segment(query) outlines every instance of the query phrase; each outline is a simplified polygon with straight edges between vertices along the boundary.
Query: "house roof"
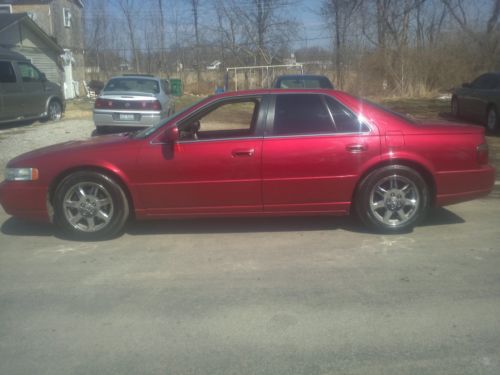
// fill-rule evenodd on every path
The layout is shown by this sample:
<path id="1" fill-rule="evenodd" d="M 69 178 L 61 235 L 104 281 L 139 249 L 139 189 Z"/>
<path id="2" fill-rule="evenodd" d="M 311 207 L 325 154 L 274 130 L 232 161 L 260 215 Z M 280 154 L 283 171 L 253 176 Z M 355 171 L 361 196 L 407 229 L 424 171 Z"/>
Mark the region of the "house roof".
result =
<path id="1" fill-rule="evenodd" d="M 0 4 L 24 5 L 33 5 L 48 4 L 52 2 L 54 0 L 0 0 Z M 84 6 L 85 1 L 83 0 L 71 0 L 79 6 L 83 8 Z"/>
<path id="2" fill-rule="evenodd" d="M 57 44 L 54 40 L 29 17 L 27 13 L 15 13 L 13 14 L 0 14 L 0 33 L 9 27 L 19 23 L 23 23 L 27 27 L 39 36 L 46 44 L 49 47 L 61 54 L 64 52 L 63 48 Z"/>

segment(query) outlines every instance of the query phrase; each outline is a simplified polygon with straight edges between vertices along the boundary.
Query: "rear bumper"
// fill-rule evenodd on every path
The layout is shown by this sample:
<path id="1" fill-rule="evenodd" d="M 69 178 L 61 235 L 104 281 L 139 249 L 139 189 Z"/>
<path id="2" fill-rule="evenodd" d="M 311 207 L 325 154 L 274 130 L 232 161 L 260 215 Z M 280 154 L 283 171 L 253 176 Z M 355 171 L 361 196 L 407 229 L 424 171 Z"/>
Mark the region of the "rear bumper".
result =
<path id="1" fill-rule="evenodd" d="M 94 110 L 93 115 L 94 123 L 96 127 L 102 126 L 133 127 L 147 127 L 155 125 L 163 118 L 163 113 L 156 111 L 132 111 L 122 112 L 102 110 Z M 130 115 L 134 117 L 133 119 L 125 120 L 120 119 L 120 115 Z"/>
<path id="2" fill-rule="evenodd" d="M 436 173 L 436 186 L 437 190 L 436 201 L 436 206 L 441 206 L 463 202 L 487 195 L 492 191 L 495 181 L 495 168 L 491 166 L 487 165 L 479 169 L 475 170 L 447 172 L 440 172 Z"/>
<path id="3" fill-rule="evenodd" d="M 21 218 L 45 222 L 49 222 L 50 219 L 47 208 L 47 189 L 42 186 L 36 186 L 29 182 L 3 181 L 0 185 L 0 203 L 6 212 L 7 214 Z"/>

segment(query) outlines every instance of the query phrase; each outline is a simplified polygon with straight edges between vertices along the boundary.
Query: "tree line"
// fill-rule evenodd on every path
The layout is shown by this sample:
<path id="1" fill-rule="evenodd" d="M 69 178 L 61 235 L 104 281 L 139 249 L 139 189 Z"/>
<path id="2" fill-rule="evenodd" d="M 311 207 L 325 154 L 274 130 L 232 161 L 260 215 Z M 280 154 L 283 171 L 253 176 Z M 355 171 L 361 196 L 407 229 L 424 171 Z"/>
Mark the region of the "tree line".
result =
<path id="1" fill-rule="evenodd" d="M 131 71 L 167 75 L 177 75 L 187 71 L 196 72 L 197 81 L 203 80 L 202 73 L 210 62 L 218 59 L 222 73 L 224 67 L 283 64 L 294 54 L 297 61 L 306 62 L 306 71 L 324 73 L 332 78 L 337 87 L 360 94 L 380 93 L 415 96 L 444 90 L 486 71 L 500 70 L 500 0 L 341 0 L 322 0 L 311 12 L 317 16 L 318 22 L 314 27 L 307 23 L 296 10 L 304 5 L 297 0 L 174 0 L 87 0 L 85 9 L 86 43 L 86 66 L 103 79 L 120 71 Z M 309 38 L 311 27 L 321 32 L 320 37 Z"/>

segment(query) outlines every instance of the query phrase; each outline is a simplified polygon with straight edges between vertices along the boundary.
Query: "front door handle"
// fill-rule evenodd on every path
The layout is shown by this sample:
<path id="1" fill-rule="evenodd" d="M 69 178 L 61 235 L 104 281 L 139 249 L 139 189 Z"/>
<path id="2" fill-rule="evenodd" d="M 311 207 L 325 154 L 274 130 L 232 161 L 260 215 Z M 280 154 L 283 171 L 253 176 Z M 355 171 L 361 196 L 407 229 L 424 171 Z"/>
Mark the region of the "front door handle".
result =
<path id="1" fill-rule="evenodd" d="M 352 153 L 358 153 L 366 151 L 368 147 L 366 145 L 360 144 L 351 144 L 346 146 L 346 150 Z"/>
<path id="2" fill-rule="evenodd" d="M 233 150 L 232 153 L 233 157 L 251 157 L 255 154 L 255 150 L 253 149 L 236 149 L 238 150 Z"/>

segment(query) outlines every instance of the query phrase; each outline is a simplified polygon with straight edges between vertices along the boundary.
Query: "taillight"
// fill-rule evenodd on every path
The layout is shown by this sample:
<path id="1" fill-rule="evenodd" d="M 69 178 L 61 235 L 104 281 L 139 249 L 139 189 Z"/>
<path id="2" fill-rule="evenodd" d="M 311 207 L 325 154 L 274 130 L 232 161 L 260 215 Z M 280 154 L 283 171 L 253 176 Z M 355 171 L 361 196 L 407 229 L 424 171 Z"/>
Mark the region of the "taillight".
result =
<path id="1" fill-rule="evenodd" d="M 94 107 L 97 108 L 112 108 L 113 104 L 113 101 L 100 98 L 96 99 Z"/>
<path id="2" fill-rule="evenodd" d="M 477 155 L 477 159 L 479 164 L 488 164 L 489 158 L 489 149 L 487 143 L 484 143 L 476 147 Z"/>
<path id="3" fill-rule="evenodd" d="M 153 110 L 160 111 L 162 107 L 161 108 L 161 103 L 157 100 L 153 101 L 143 101 L 141 104 L 142 109 Z"/>

